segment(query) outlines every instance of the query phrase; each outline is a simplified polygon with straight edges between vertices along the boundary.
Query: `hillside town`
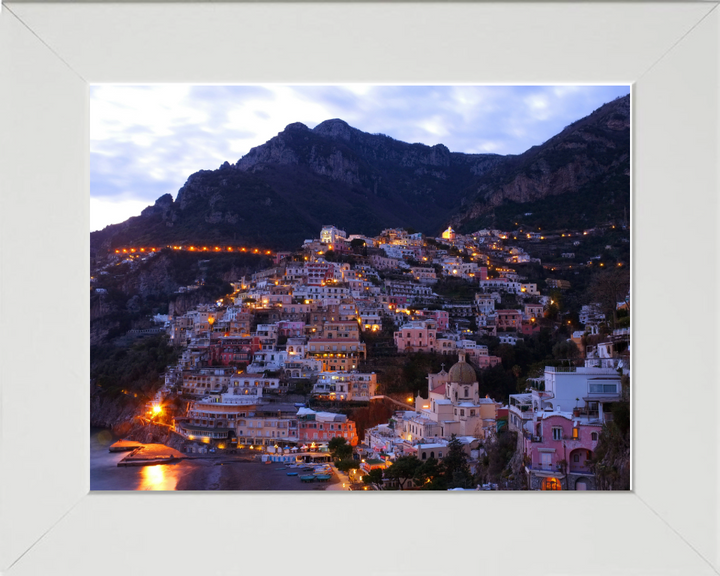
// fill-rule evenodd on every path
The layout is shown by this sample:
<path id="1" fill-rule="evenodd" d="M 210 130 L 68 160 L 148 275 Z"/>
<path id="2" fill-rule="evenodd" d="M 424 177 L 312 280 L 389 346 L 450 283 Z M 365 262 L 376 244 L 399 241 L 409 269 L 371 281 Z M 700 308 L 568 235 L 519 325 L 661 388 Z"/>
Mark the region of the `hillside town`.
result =
<path id="1" fill-rule="evenodd" d="M 272 266 L 232 282 L 233 292 L 213 303 L 154 317 L 157 328 L 135 331 L 134 338 L 163 332 L 178 351 L 178 362 L 165 370 L 164 384 L 152 401 L 151 414 L 178 396 L 188 401 L 186 413 L 175 415 L 171 425 L 186 441 L 189 452 L 255 450 L 273 460 L 296 454 L 322 456 L 344 445 L 348 485 L 376 489 L 409 489 L 431 484 L 432 477 L 421 471 L 451 457 L 460 460 L 463 479 L 455 483 L 455 489 L 597 490 L 595 453 L 605 424 L 613 418 L 613 405 L 628 398 L 629 361 L 629 292 L 623 293 L 614 306 L 628 321 L 610 324 L 600 302 L 585 302 L 569 333 L 555 297 L 571 287 L 567 280 L 547 278 L 542 289 L 518 271 L 518 264 L 543 265 L 545 272 L 606 265 L 599 256 L 579 263 L 574 254 L 562 252 L 563 263 L 543 263 L 539 256 L 550 242 L 579 243 L 597 230 L 556 232 L 482 230 L 465 236 L 449 228 L 437 239 L 402 229 L 387 229 L 375 237 L 351 235 L 329 224 L 297 251 L 272 253 Z M 494 340 L 517 349 L 544 330 L 568 332 L 555 362 L 524 379 L 517 393 L 495 398 L 481 391 L 482 374 L 504 362 L 483 343 Z M 426 373 L 426 386 L 411 393 L 391 393 L 372 363 L 385 355 L 410 355 L 419 353 L 446 357 L 439 371 Z M 349 409 L 381 400 L 394 407 L 391 416 L 380 422 L 365 422 L 359 431 Z M 488 472 L 499 437 L 513 439 L 502 482 Z M 125 261 L 132 266 L 156 256 L 155 250 L 116 250 L 107 263 L 108 268 Z M 202 284 L 200 280 L 177 291 L 190 292 Z"/>

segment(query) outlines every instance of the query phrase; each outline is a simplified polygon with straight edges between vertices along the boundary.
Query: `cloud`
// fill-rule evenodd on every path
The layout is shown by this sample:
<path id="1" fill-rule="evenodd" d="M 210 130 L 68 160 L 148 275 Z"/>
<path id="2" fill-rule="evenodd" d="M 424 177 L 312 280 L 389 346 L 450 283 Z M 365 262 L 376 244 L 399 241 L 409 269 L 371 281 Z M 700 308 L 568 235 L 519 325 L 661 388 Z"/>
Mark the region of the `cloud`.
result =
<path id="1" fill-rule="evenodd" d="M 108 225 L 120 223 L 131 217 L 139 215 L 142 210 L 147 207 L 147 203 L 140 200 L 125 200 L 121 199 L 117 200 L 112 199 L 91 197 L 90 202 L 90 227 L 91 231 L 101 230 Z"/>

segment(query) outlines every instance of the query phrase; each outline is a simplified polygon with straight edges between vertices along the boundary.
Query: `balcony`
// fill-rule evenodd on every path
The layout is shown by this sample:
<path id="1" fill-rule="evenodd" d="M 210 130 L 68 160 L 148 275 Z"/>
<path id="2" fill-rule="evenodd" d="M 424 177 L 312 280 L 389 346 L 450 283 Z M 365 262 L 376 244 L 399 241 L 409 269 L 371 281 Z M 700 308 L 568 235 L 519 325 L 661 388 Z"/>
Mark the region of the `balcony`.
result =
<path id="1" fill-rule="evenodd" d="M 573 366 L 567 367 L 549 367 L 545 366 L 545 371 L 549 372 L 562 373 L 573 373 L 577 371 L 577 367 Z"/>
<path id="2" fill-rule="evenodd" d="M 516 405 L 510 404 L 508 408 L 514 414 L 518 416 L 523 420 L 529 420 L 533 418 L 534 413 L 530 405 Z"/>
<path id="3" fill-rule="evenodd" d="M 542 436 L 538 436 L 532 435 L 526 431 L 523 433 L 523 437 L 527 440 L 529 440 L 534 443 L 541 443 L 543 442 L 543 438 Z"/>
<path id="4" fill-rule="evenodd" d="M 558 477 L 564 477 L 562 470 L 559 469 L 557 464 L 548 464 L 537 463 L 526 465 L 526 471 L 546 472 L 551 473 Z"/>

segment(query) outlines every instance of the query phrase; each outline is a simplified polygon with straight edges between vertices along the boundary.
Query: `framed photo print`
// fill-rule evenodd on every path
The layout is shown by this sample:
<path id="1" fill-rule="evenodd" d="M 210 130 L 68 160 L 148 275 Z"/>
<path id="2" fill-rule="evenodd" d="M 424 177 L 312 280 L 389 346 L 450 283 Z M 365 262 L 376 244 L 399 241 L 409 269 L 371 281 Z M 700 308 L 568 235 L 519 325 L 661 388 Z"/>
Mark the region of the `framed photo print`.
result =
<path id="1" fill-rule="evenodd" d="M 719 573 L 716 336 L 720 15 L 715 2 L 659 3 L 178 3 L 18 2 L 0 6 L 0 463 L 0 572 L 10 574 L 176 574 L 309 573 L 319 569 L 378 574 L 713 574 Z"/>

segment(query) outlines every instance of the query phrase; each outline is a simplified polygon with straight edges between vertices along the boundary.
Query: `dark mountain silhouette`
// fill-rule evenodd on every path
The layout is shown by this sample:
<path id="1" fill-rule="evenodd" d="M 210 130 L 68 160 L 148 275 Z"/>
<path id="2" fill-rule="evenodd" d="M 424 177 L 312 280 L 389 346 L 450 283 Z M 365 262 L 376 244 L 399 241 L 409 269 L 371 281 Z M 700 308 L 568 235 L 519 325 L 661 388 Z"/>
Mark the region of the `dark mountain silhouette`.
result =
<path id="1" fill-rule="evenodd" d="M 465 232 L 512 219 L 518 204 L 523 212 L 551 213 L 559 225 L 576 217 L 590 224 L 622 216 L 623 207 L 629 206 L 629 96 L 608 103 L 543 144 L 516 156 L 452 153 L 443 145 L 408 144 L 381 134 L 367 134 L 338 119 L 328 120 L 311 129 L 300 123 L 290 124 L 273 139 L 255 148 L 233 165 L 226 162 L 216 170 L 203 170 L 191 175 L 174 200 L 167 193 L 136 217 L 91 234 L 91 249 L 99 253 L 120 246 L 163 246 L 170 243 L 234 243 L 278 249 L 296 249 L 306 238 L 316 238 L 322 225 L 333 224 L 352 233 L 376 234 L 387 227 L 409 227 L 433 235 L 451 223 Z M 563 207 L 574 206 L 571 214 Z"/>

